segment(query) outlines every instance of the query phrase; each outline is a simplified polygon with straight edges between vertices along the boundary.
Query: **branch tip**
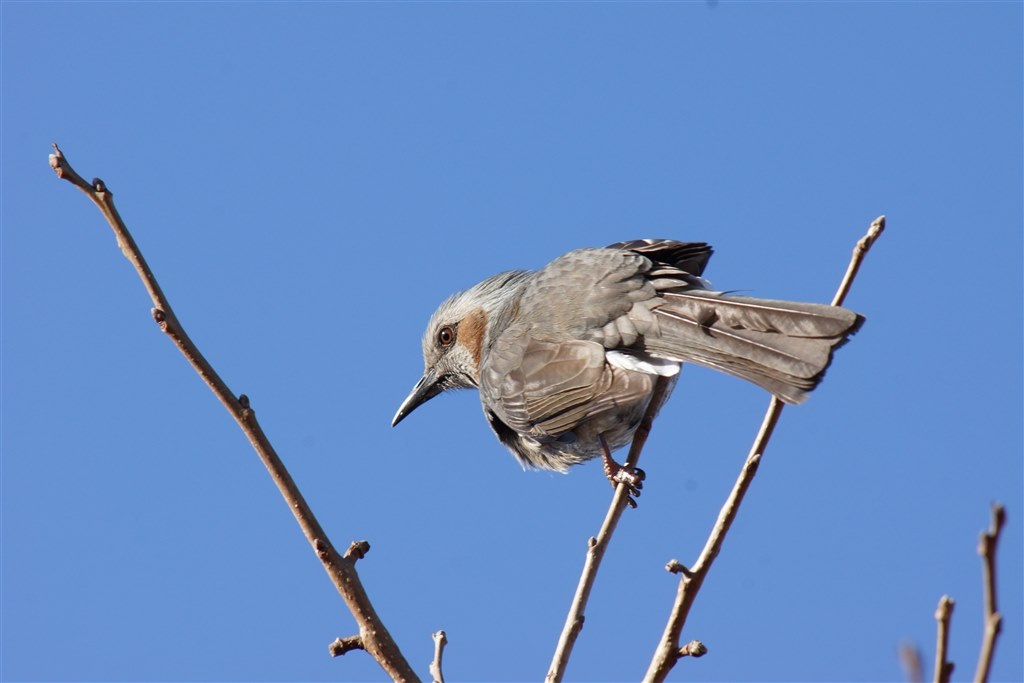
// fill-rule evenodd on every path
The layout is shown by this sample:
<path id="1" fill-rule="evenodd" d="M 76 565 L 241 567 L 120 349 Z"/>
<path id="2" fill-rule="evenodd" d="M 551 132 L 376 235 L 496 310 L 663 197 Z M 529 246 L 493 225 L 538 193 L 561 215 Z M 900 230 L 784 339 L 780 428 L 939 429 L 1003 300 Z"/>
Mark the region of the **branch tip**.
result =
<path id="1" fill-rule="evenodd" d="M 443 651 L 448 641 L 445 633 L 442 629 L 432 634 L 435 647 L 434 656 L 429 668 L 434 683 L 444 683 L 442 664 Z"/>
<path id="2" fill-rule="evenodd" d="M 956 601 L 947 595 L 943 595 L 940 599 L 934 617 L 937 620 L 950 620 Z"/>
<path id="3" fill-rule="evenodd" d="M 692 576 L 691 571 L 677 560 L 672 558 L 665 566 L 666 571 L 672 574 L 682 574 L 688 577 Z"/>
<path id="4" fill-rule="evenodd" d="M 688 643 L 679 649 L 677 653 L 678 657 L 686 657 L 688 656 L 696 658 L 704 656 L 708 651 L 707 647 L 699 640 L 693 640 Z"/>
<path id="5" fill-rule="evenodd" d="M 947 657 L 950 623 L 953 610 L 955 604 L 954 600 L 947 595 L 942 595 L 936 609 L 935 616 L 937 623 L 936 652 L 935 658 L 934 679 L 935 683 L 949 683 L 954 667 L 952 662 L 947 661 Z"/>
<path id="6" fill-rule="evenodd" d="M 335 657 L 341 656 L 353 650 L 365 650 L 365 645 L 361 636 L 355 635 L 343 638 L 339 638 L 329 644 L 329 652 L 330 656 Z"/>
<path id="7" fill-rule="evenodd" d="M 370 550 L 370 544 L 365 540 L 358 541 L 353 541 L 344 554 L 345 559 L 352 559 L 356 560 L 363 559 Z"/>

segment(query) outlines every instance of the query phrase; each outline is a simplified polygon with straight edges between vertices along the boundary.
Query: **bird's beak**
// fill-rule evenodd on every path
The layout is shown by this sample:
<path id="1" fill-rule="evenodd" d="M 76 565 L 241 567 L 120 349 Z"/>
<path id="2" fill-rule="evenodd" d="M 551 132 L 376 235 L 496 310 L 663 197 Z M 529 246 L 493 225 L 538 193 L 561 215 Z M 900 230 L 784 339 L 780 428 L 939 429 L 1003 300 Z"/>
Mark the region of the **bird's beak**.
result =
<path id="1" fill-rule="evenodd" d="M 393 428 L 419 406 L 443 391 L 439 377 L 433 368 L 428 368 L 398 409 L 391 423 Z"/>

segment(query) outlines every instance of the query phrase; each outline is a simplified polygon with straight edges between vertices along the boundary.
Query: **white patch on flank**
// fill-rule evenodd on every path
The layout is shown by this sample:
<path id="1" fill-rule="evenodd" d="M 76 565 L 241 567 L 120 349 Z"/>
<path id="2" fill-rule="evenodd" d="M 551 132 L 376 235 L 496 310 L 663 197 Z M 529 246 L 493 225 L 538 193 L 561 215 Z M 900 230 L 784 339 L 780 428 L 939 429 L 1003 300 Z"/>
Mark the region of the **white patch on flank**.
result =
<path id="1" fill-rule="evenodd" d="M 615 350 L 608 350 L 606 354 L 606 359 L 613 367 L 667 377 L 673 377 L 679 373 L 681 364 L 679 362 L 652 357 L 642 358 Z"/>

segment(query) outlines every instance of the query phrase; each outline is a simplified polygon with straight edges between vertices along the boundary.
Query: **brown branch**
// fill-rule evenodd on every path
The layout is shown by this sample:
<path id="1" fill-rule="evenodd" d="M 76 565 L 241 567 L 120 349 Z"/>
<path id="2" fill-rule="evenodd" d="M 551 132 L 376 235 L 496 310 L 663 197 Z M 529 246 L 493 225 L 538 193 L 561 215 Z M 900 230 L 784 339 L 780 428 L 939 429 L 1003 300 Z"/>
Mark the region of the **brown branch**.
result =
<path id="1" fill-rule="evenodd" d="M 355 569 L 356 554 L 341 556 L 331 543 L 258 423 L 247 397 L 234 395 L 188 336 L 114 205 L 112 194 L 101 180 L 85 181 L 70 165 L 56 144 L 48 162 L 59 178 L 66 179 L 84 192 L 103 214 L 115 234 L 119 248 L 135 268 L 153 302 L 152 316 L 162 331 L 166 333 L 236 421 L 260 457 L 338 591 L 348 606 L 359 627 L 359 642 L 394 680 L 419 681 L 374 609 Z"/>
<path id="2" fill-rule="evenodd" d="M 998 541 L 1006 520 L 1005 507 L 995 502 L 992 506 L 992 524 L 988 531 L 981 534 L 979 541 L 978 552 L 983 558 L 983 579 L 985 610 L 985 621 L 984 636 L 974 679 L 975 683 L 983 683 L 988 680 L 996 643 L 1002 627 L 1002 616 L 997 607 L 995 558 Z"/>
<path id="3" fill-rule="evenodd" d="M 935 617 L 937 624 L 937 637 L 933 683 L 949 683 L 954 667 L 952 662 L 947 661 L 948 646 L 951 617 L 955 603 L 948 595 L 944 595 L 940 600 L 935 613 Z"/>
<path id="4" fill-rule="evenodd" d="M 643 681 L 663 681 L 680 657 L 680 636 L 690 608 L 723 544 L 725 538 L 738 512 L 741 503 L 754 478 L 761 459 L 781 414 L 784 403 L 773 395 L 770 402 L 761 426 L 739 476 L 722 509 L 707 541 L 697 561 L 689 571 L 681 572 L 676 598 L 665 629 Z M 842 304 L 868 251 L 883 231 L 885 226 L 885 216 L 880 216 L 872 223 L 867 232 L 855 245 L 850 262 L 831 304 L 837 306 Z"/>
<path id="5" fill-rule="evenodd" d="M 432 635 L 435 647 L 434 656 L 429 668 L 433 679 L 433 683 L 444 683 L 442 664 L 443 651 L 448 642 L 444 630 L 439 630 Z"/>
<path id="6" fill-rule="evenodd" d="M 619 483 L 615 489 L 610 506 L 596 538 L 590 537 L 583 570 L 551 663 L 545 679 L 545 683 L 554 683 L 562 680 L 574 644 L 583 626 L 585 608 L 602 559 L 619 520 L 629 500 L 629 492 L 627 484 Z M 634 435 L 628 457 L 623 467 L 626 472 L 633 473 L 649 434 L 653 421 L 665 398 L 665 394 L 670 385 L 667 379 L 659 376 L 655 384 L 649 405 Z"/>

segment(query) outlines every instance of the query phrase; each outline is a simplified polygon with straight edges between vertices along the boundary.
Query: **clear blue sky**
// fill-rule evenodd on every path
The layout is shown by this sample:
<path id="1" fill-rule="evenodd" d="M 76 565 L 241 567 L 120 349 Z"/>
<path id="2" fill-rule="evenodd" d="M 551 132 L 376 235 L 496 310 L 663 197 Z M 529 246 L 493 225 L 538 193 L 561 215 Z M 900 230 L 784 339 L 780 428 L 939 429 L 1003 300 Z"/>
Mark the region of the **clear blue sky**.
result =
<path id="1" fill-rule="evenodd" d="M 421 370 L 419 334 L 444 296 L 503 269 L 538 266 L 572 248 L 648 236 L 712 242 L 717 251 L 706 274 L 717 286 L 765 296 L 828 301 L 858 237 L 883 212 L 890 222 L 847 302 L 869 318 L 808 404 L 786 412 L 740 517 L 683 633 L 709 645 L 708 657 L 680 662 L 673 679 L 719 681 L 902 681 L 896 647 L 917 642 L 932 661 L 935 605 L 944 592 L 957 599 L 951 639 L 958 680 L 972 674 L 981 637 L 981 573 L 974 547 L 994 499 L 1006 503 L 1010 521 L 998 556 L 1005 624 L 993 679 L 1020 682 L 1022 665 L 1022 3 L 742 3 L 2 3 L 2 680 L 375 681 L 384 675 L 363 652 L 332 661 L 326 645 L 355 626 L 258 460 L 233 422 L 150 319 L 150 303 L 96 208 L 46 166 L 54 140 L 83 175 L 103 177 L 187 328 L 236 393 L 244 391 L 336 545 L 365 537 L 374 548 L 358 567 L 382 616 L 416 669 L 426 677 L 433 630 L 448 631 L 448 680 L 538 681 L 545 671 L 581 568 L 587 537 L 597 532 L 611 493 L 596 463 L 559 475 L 523 471 L 490 434 L 473 391 L 436 399 L 392 431 L 389 420 Z M 630 681 L 642 676 L 667 616 L 677 581 L 662 566 L 695 559 L 759 424 L 768 397 L 761 390 L 709 371 L 688 367 L 643 456 L 649 479 L 638 510 L 627 512 L 607 556 L 568 675 L 573 681 Z"/>

